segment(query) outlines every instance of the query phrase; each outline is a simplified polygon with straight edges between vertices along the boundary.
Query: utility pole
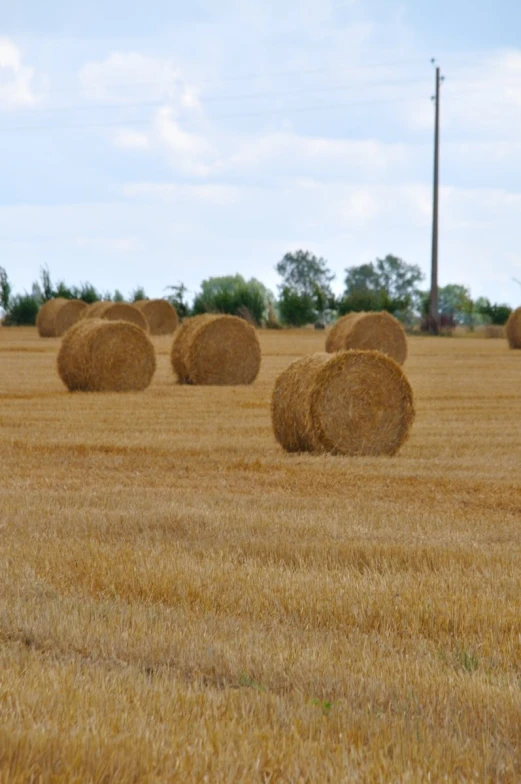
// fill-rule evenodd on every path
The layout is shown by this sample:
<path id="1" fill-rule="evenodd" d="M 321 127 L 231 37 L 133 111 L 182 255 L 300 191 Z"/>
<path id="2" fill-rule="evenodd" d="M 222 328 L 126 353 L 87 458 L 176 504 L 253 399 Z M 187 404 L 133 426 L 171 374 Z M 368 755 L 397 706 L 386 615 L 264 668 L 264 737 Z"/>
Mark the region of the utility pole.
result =
<path id="1" fill-rule="evenodd" d="M 439 329 L 438 298 L 438 202 L 439 180 L 439 111 L 440 85 L 444 78 L 440 74 L 440 69 L 438 65 L 435 68 L 435 93 L 434 98 L 435 104 L 434 160 L 433 189 L 432 245 L 431 258 L 431 284 L 429 308 L 429 331 L 433 334 L 437 334 Z M 434 64 L 435 60 L 430 60 Z"/>

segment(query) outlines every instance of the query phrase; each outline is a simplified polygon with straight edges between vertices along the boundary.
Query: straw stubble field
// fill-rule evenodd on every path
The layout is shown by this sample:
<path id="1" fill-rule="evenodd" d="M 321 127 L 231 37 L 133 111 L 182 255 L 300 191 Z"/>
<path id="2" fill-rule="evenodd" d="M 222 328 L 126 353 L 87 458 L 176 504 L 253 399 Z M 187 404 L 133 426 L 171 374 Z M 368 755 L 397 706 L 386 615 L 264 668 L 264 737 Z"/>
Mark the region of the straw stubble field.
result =
<path id="1" fill-rule="evenodd" d="M 33 330 L 4 329 L 0 331 L 0 682 L 0 779 L 6 782 L 116 782 L 517 781 L 521 780 L 521 488 L 521 356 L 497 340 L 411 339 L 405 369 L 414 389 L 417 415 L 410 439 L 394 458 L 351 458 L 284 454 L 272 436 L 269 408 L 274 377 L 296 357 L 322 349 L 323 337 L 310 331 L 261 333 L 263 364 L 255 385 L 235 388 L 174 386 L 169 357 L 171 337 L 154 338 L 159 366 L 151 386 L 142 394 L 68 394 L 54 369 L 59 340 L 39 340 Z"/>

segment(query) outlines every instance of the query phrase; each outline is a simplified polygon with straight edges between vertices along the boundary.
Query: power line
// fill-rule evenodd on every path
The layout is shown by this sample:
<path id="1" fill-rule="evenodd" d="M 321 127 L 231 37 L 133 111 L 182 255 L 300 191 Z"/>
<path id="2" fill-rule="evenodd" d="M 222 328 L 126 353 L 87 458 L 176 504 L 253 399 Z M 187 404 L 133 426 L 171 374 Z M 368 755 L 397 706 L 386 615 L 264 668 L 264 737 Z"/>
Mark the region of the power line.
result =
<path id="1" fill-rule="evenodd" d="M 305 93 L 322 93 L 340 92 L 370 87 L 383 88 L 391 86 L 406 86 L 423 84 L 423 80 L 412 79 L 410 80 L 393 80 L 381 82 L 361 82 L 354 85 L 336 85 L 328 87 L 307 88 L 303 87 L 288 91 L 278 92 L 247 93 L 236 95 L 212 96 L 204 97 L 204 104 L 231 101 L 239 101 L 263 98 L 275 98 L 288 97 Z M 76 111 L 89 111 L 118 108 L 126 109 L 135 108 L 150 108 L 164 105 L 168 99 L 157 100 L 144 102 L 88 104 L 52 107 L 39 107 L 31 108 L 31 113 L 46 113 Z"/>
<path id="2" fill-rule="evenodd" d="M 314 75 L 331 73 L 340 74 L 355 74 L 368 69 L 388 68 L 423 63 L 423 58 L 418 57 L 392 61 L 384 61 L 369 63 L 364 63 L 358 66 L 332 67 L 333 66 L 311 69 L 302 69 L 298 67 L 279 71 L 263 72 L 257 72 L 213 79 L 193 80 L 196 86 L 207 85 L 215 85 L 248 81 L 261 78 L 268 79 L 295 75 L 299 76 L 306 75 Z M 143 81 L 114 83 L 105 85 L 106 89 L 124 89 L 128 87 L 145 87 L 156 86 L 161 79 Z M 50 88 L 46 94 L 59 94 L 77 93 L 79 88 Z M 171 77 L 167 80 L 172 83 L 187 84 L 188 78 L 177 76 Z"/>
<path id="3" fill-rule="evenodd" d="M 355 102 L 344 104 L 317 104 L 308 106 L 292 107 L 286 106 L 269 110 L 247 112 L 207 115 L 206 120 L 235 119 L 275 116 L 283 113 L 287 114 L 323 110 L 336 110 L 368 106 L 377 106 L 387 104 L 400 104 L 417 102 L 418 97 L 402 99 L 387 99 Z M 64 130 L 112 127 L 126 127 L 147 125 L 151 122 L 151 118 L 128 121 L 124 120 L 105 123 L 79 123 L 66 126 L 61 125 L 38 125 L 0 126 L 0 132 L 35 130 Z"/>

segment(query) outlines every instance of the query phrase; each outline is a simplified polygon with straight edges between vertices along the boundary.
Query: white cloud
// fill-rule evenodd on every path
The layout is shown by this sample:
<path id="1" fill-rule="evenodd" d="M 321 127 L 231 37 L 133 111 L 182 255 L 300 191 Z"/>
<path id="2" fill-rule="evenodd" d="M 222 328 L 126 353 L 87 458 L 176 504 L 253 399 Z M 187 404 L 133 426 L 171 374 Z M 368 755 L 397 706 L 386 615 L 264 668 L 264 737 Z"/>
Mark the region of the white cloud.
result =
<path id="1" fill-rule="evenodd" d="M 357 189 L 351 193 L 343 203 L 340 210 L 342 214 L 349 224 L 366 224 L 377 216 L 379 210 L 379 206 L 377 201 L 368 189 Z"/>
<path id="2" fill-rule="evenodd" d="M 518 140 L 521 121 L 521 50 L 496 51 L 484 57 L 476 58 L 475 63 L 468 65 L 448 62 L 448 77 L 442 85 L 440 95 L 440 111 L 442 134 L 464 135 L 466 140 L 495 135 L 498 140 Z M 425 99 L 409 105 L 408 115 L 412 126 L 418 128 L 432 128 L 434 119 L 434 107 Z"/>
<path id="3" fill-rule="evenodd" d="M 94 249 L 100 251 L 104 251 L 120 253 L 133 253 L 143 249 L 142 243 L 138 237 L 134 236 L 108 237 L 95 237 L 78 237 L 75 242 L 79 248 Z"/>
<path id="4" fill-rule="evenodd" d="M 123 129 L 116 132 L 113 136 L 113 141 L 116 146 L 123 149 L 146 150 L 150 148 L 150 140 L 148 135 L 131 129 Z"/>
<path id="5" fill-rule="evenodd" d="M 204 136 L 196 133 L 190 133 L 182 129 L 171 108 L 163 107 L 156 113 L 155 126 L 158 138 L 167 152 L 170 161 L 174 169 L 202 178 L 210 173 L 210 164 L 215 155 L 212 145 Z"/>
<path id="6" fill-rule="evenodd" d="M 34 69 L 23 64 L 23 59 L 20 49 L 8 38 L 0 37 L 0 109 L 9 110 L 31 107 L 37 104 L 39 99 L 34 87 L 35 75 Z"/>
<path id="7" fill-rule="evenodd" d="M 196 85 L 188 83 L 172 59 L 148 56 L 135 52 L 112 52 L 105 60 L 87 62 L 80 70 L 78 76 L 83 95 L 90 100 L 126 104 L 132 104 L 136 102 L 165 104 L 176 110 L 199 110 L 198 92 Z"/>
<path id="8" fill-rule="evenodd" d="M 29 288 L 42 263 L 49 263 L 53 276 L 73 282 L 88 279 L 101 289 L 124 289 L 142 282 L 149 294 L 160 295 L 164 286 L 182 279 L 192 292 L 204 277 L 237 272 L 257 277 L 273 288 L 278 284 L 273 267 L 288 248 L 307 247 L 325 258 L 337 274 L 336 289 L 340 292 L 344 267 L 360 264 L 390 252 L 419 265 L 428 273 L 430 250 L 430 218 L 426 213 L 431 188 L 420 183 L 368 184 L 361 179 L 350 184 L 301 180 L 282 181 L 275 187 L 235 187 L 231 194 L 220 186 L 196 185 L 136 183 L 125 186 L 125 198 L 119 203 L 0 207 L 0 253 L 13 264 L 8 270 L 17 289 Z M 440 284 L 452 282 L 470 285 L 473 296 L 485 295 L 496 301 L 517 302 L 519 288 L 511 279 L 519 276 L 521 237 L 521 193 L 496 189 L 443 188 L 440 206 Z M 360 202 L 360 193 L 374 211 L 373 217 L 355 221 L 342 213 L 342 205 Z"/>
<path id="9" fill-rule="evenodd" d="M 156 199 L 171 203 L 181 200 L 184 204 L 188 200 L 218 206 L 226 206 L 237 204 L 241 198 L 241 189 L 235 186 L 215 184 L 195 185 L 182 185 L 175 183 L 150 183 L 145 182 L 125 185 L 123 189 L 123 195 L 129 198 L 143 198 L 152 201 Z"/>

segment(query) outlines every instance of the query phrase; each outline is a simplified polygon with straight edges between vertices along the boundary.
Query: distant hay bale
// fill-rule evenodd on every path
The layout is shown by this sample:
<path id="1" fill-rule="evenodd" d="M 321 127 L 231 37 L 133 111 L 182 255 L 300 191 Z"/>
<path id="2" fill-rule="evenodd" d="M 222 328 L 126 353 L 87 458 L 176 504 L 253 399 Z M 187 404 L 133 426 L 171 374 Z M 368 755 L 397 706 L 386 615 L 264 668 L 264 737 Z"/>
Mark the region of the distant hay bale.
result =
<path id="1" fill-rule="evenodd" d="M 377 351 L 351 350 L 333 354 L 319 353 L 295 361 L 277 378 L 273 392 L 271 411 L 275 437 L 285 450 L 291 452 L 312 452 L 363 456 L 394 455 L 407 438 L 415 415 L 411 388 L 400 366 L 392 359 Z"/>
<path id="2" fill-rule="evenodd" d="M 358 312 L 352 312 L 340 318 L 335 322 L 327 333 L 325 347 L 326 352 L 332 353 L 341 349 L 341 337 L 347 326 L 350 321 L 360 315 Z"/>
<path id="3" fill-rule="evenodd" d="M 179 323 L 176 311 L 172 305 L 166 299 L 156 299 L 152 300 L 139 300 L 133 303 L 144 315 L 147 322 L 150 334 L 155 335 L 159 335 L 172 334 L 176 329 Z"/>
<path id="4" fill-rule="evenodd" d="M 257 375 L 260 367 L 261 354 L 259 342 L 254 328 L 242 319 L 228 315 L 204 314 L 184 321 L 175 334 L 171 354 L 172 365 L 180 384 L 215 385 L 240 385 L 253 383 Z"/>
<path id="5" fill-rule="evenodd" d="M 89 304 L 82 314 L 83 319 L 90 318 L 88 319 L 97 317 L 97 313 L 107 304 L 107 301 L 96 301 Z"/>
<path id="6" fill-rule="evenodd" d="M 512 311 L 505 326 L 505 332 L 510 348 L 515 349 L 521 349 L 521 307 L 520 307 Z"/>
<path id="7" fill-rule="evenodd" d="M 118 321 L 122 320 L 134 324 L 148 333 L 148 323 L 143 313 L 135 306 L 127 303 L 119 302 L 109 302 L 96 302 L 90 305 L 88 309 L 84 312 L 83 317 L 85 319 L 99 318 L 112 321 Z"/>
<path id="8" fill-rule="evenodd" d="M 59 351 L 57 361 L 59 376 L 70 391 L 80 390 L 97 392 L 112 391 L 140 391 L 148 387 L 155 371 L 156 364 L 154 348 L 149 338 L 141 328 L 127 321 L 112 321 L 101 319 L 88 319 L 77 322 L 64 336 Z"/>
<path id="9" fill-rule="evenodd" d="M 337 351 L 353 349 L 368 350 L 376 350 L 389 356 L 400 364 L 404 363 L 407 356 L 407 338 L 403 327 L 398 320 L 388 313 L 384 312 L 352 313 L 339 319 L 330 332 L 326 341 L 326 351 L 330 353 Z"/>
<path id="10" fill-rule="evenodd" d="M 37 317 L 36 324 L 40 337 L 58 337 L 62 335 L 74 324 L 78 321 L 84 311 L 87 307 L 86 303 L 81 300 L 75 299 L 56 298 L 46 301 L 40 308 Z"/>

